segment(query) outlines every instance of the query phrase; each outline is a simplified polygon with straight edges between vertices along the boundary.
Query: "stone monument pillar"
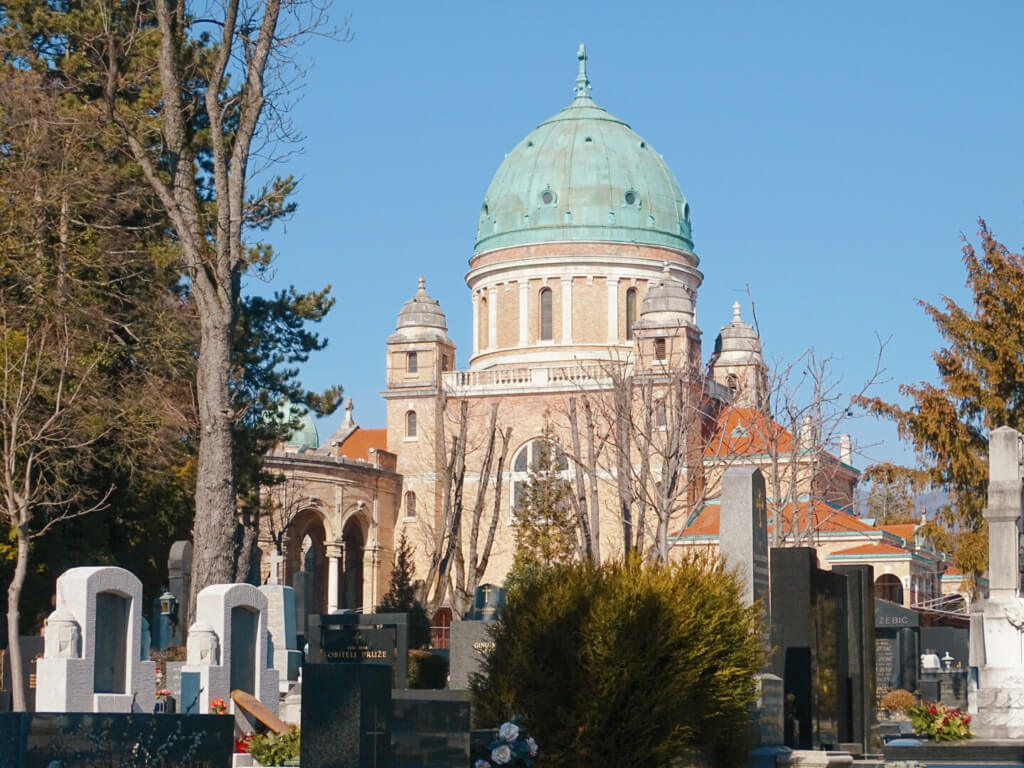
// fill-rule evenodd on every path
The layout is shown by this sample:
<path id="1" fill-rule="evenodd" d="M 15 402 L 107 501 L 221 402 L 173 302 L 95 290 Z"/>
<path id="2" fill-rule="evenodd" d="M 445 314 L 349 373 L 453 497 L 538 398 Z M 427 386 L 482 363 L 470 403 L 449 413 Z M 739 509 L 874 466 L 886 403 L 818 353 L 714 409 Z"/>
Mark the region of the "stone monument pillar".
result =
<path id="1" fill-rule="evenodd" d="M 989 527 L 989 598 L 981 603 L 980 610 L 972 611 L 971 632 L 971 664 L 978 667 L 977 715 L 973 723 L 975 731 L 980 738 L 1024 738 L 1024 602 L 1019 595 L 1019 576 L 1018 553 L 1022 504 L 1022 435 L 1012 428 L 1001 427 L 991 431 L 989 438 L 989 476 L 988 499 L 984 514 Z M 981 642 L 976 638 L 980 629 Z"/>

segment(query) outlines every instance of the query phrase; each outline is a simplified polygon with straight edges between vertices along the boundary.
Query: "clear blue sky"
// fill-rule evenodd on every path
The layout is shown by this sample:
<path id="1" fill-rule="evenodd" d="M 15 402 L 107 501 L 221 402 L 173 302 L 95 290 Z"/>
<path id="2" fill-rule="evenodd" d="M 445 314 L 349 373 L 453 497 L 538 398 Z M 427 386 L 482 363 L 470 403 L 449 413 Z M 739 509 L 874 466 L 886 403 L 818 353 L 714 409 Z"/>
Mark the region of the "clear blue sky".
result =
<path id="1" fill-rule="evenodd" d="M 1019 35 L 1024 27 L 1024 3 L 881 2 L 431 3 L 335 0 L 334 19 L 350 13 L 355 39 L 347 45 L 316 39 L 298 54 L 312 65 L 292 119 L 305 136 L 304 151 L 278 168 L 300 178 L 297 215 L 269 236 L 278 251 L 275 280 L 268 287 L 249 281 L 248 290 L 333 285 L 338 304 L 320 329 L 331 344 L 303 368 L 303 383 L 315 389 L 339 382 L 355 403 L 355 420 L 365 427 L 383 427 L 384 341 L 423 272 L 429 293 L 440 300 L 463 368 L 471 346 L 471 304 L 464 280 L 484 191 L 505 154 L 535 126 L 571 101 L 578 43 L 587 44 L 594 101 L 625 121 L 663 155 L 691 204 L 695 243 L 705 280 L 698 297 L 698 322 L 704 332 L 705 361 L 735 299 L 745 303 L 749 285 L 769 361 L 790 360 L 809 347 L 832 356 L 844 390 L 855 389 L 874 366 L 877 334 L 891 339 L 883 360 L 891 383 L 876 391 L 897 398 L 896 385 L 935 377 L 930 353 L 941 341 L 915 300 L 966 299 L 959 235 L 973 235 L 980 215 L 1014 251 L 1024 245 L 1024 109 Z M 888 427 L 863 419 L 849 422 L 862 466 L 879 459 L 913 460 Z M 318 424 L 322 440 L 341 422 L 341 411 Z"/>

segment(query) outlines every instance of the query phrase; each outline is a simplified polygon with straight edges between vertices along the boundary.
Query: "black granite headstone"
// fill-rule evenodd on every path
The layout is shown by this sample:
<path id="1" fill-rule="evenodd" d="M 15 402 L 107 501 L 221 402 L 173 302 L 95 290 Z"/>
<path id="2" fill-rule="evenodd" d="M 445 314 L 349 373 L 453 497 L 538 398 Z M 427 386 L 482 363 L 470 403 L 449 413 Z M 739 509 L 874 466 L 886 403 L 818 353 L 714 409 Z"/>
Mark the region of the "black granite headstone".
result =
<path id="1" fill-rule="evenodd" d="M 902 689 L 914 692 L 918 689 L 919 647 L 919 630 L 920 618 L 918 613 L 891 602 L 875 598 L 874 603 L 875 631 L 876 705 L 889 690 Z"/>
<path id="2" fill-rule="evenodd" d="M 234 742 L 234 726 L 231 718 L 212 715 L 175 716 L 171 715 L 105 713 L 101 714 L 82 713 L 50 714 L 26 713 L 7 713 L 0 715 L 0 768 L 48 768 L 54 765 L 68 766 L 123 765 L 158 765 L 167 768 L 212 768 L 230 765 Z"/>
<path id="3" fill-rule="evenodd" d="M 874 569 L 867 565 L 835 566 L 832 570 L 847 577 L 847 629 L 850 705 L 849 709 L 850 725 L 849 741 L 860 745 L 862 754 L 868 753 L 871 748 L 870 739 L 872 727 L 876 722 L 875 683 L 875 669 L 874 601 L 873 597 Z"/>
<path id="4" fill-rule="evenodd" d="M 785 720 L 784 731 L 786 747 L 809 749 L 837 745 L 848 730 L 848 649 L 846 631 L 846 576 L 818 569 L 816 551 L 811 548 L 776 548 L 771 551 L 772 644 L 777 649 L 772 659 L 772 672 L 783 679 Z"/>
<path id="5" fill-rule="evenodd" d="M 470 614 L 467 618 L 475 620 L 494 620 L 499 616 L 505 602 L 505 591 L 502 587 L 491 584 L 482 584 L 474 592 L 474 602 Z"/>
<path id="6" fill-rule="evenodd" d="M 32 712 L 35 708 L 36 678 L 36 661 L 44 655 L 44 637 L 34 636 L 21 636 L 19 639 L 22 657 L 22 672 L 25 683 L 26 711 Z M 0 696 L 5 696 L 10 700 L 12 682 L 11 678 L 10 653 L 8 648 L 0 653 L 2 660 L 2 690 L 0 690 Z"/>
<path id="7" fill-rule="evenodd" d="M 392 710 L 393 716 L 391 730 L 392 768 L 444 768 L 470 765 L 470 696 L 468 692 L 435 690 L 392 691 Z"/>
<path id="8" fill-rule="evenodd" d="M 390 768 L 391 716 L 392 701 L 391 670 L 386 666 L 374 664 L 320 664 L 306 663 L 303 669 L 301 720 L 301 765 L 305 768 Z"/>
<path id="9" fill-rule="evenodd" d="M 259 613 L 244 606 L 235 606 L 231 609 L 230 618 L 231 637 L 230 650 L 230 690 L 240 690 L 256 696 L 256 652 L 258 645 Z"/>
<path id="10" fill-rule="evenodd" d="M 393 669 L 393 687 L 397 689 L 407 688 L 408 640 L 408 626 L 406 613 L 361 614 L 351 613 L 339 613 L 308 617 L 308 661 L 315 663 L 366 664 L 387 665 Z"/>

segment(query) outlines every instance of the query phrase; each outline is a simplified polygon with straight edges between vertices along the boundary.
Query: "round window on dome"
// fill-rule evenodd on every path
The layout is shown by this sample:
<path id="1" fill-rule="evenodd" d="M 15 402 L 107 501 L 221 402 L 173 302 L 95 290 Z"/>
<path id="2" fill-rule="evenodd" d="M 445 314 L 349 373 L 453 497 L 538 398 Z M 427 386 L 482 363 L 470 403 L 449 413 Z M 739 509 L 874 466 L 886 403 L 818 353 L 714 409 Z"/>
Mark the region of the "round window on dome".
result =
<path id="1" fill-rule="evenodd" d="M 637 204 L 639 200 L 637 193 L 633 190 L 630 190 L 625 193 L 624 197 L 624 201 L 627 206 L 633 206 Z"/>
<path id="2" fill-rule="evenodd" d="M 550 206 L 554 204 L 556 200 L 556 197 L 553 191 L 546 189 L 541 194 L 541 200 L 542 204 Z"/>

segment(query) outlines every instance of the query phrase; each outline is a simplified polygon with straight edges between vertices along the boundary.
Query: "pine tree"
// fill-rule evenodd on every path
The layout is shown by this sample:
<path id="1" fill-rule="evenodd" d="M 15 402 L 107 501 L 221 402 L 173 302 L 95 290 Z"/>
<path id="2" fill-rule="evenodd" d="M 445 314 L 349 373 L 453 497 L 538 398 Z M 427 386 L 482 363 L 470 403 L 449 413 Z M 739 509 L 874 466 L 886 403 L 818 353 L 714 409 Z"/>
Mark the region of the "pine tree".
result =
<path id="1" fill-rule="evenodd" d="M 895 422 L 900 438 L 914 444 L 920 467 L 913 469 L 886 464 L 870 469 L 868 476 L 888 475 L 938 487 L 947 491 L 950 501 L 939 512 L 938 521 L 955 534 L 954 554 L 958 567 L 966 573 L 982 573 L 987 566 L 987 532 L 983 518 L 987 483 L 988 431 L 1002 425 L 1024 430 L 1024 255 L 1011 252 L 997 240 L 983 220 L 979 220 L 980 253 L 964 237 L 963 256 L 973 307 L 965 308 L 945 296 L 940 306 L 920 302 L 947 345 L 933 353 L 940 384 L 901 385 L 900 392 L 912 402 L 907 408 L 875 398 L 864 398 L 860 402 L 875 414 Z"/>
<path id="2" fill-rule="evenodd" d="M 554 439 L 552 429 L 546 427 L 542 438 L 536 441 L 527 483 L 520 497 L 516 501 L 516 562 L 520 564 L 528 563 L 544 568 L 567 564 L 578 559 L 577 523 L 571 500 L 571 488 L 565 475 L 568 468 L 568 460 Z"/>
<path id="3" fill-rule="evenodd" d="M 392 571 L 388 590 L 377 610 L 381 612 L 405 612 L 408 618 L 410 649 L 427 648 L 430 642 L 430 625 L 425 609 L 416 597 L 416 588 L 414 584 L 415 569 L 413 561 L 413 552 L 404 530 L 400 538 Z"/>

